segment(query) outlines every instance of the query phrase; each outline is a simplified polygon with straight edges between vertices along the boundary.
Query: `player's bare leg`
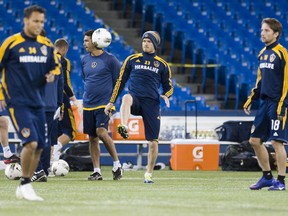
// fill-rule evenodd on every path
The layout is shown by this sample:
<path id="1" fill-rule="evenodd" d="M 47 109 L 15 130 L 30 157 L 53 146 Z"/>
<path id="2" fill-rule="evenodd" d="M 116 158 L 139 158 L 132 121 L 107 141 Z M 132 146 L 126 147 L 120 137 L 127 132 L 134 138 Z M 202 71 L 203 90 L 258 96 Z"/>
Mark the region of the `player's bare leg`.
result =
<path id="1" fill-rule="evenodd" d="M 103 180 L 101 173 L 100 164 L 100 148 L 99 139 L 98 137 L 90 136 L 89 137 L 89 150 L 91 157 L 92 162 L 93 164 L 93 168 L 94 168 L 93 172 L 88 178 L 88 180 Z"/>
<path id="2" fill-rule="evenodd" d="M 126 125 L 127 127 L 129 116 L 130 118 L 131 111 L 131 107 L 133 103 L 133 99 L 131 95 L 129 94 L 125 94 L 127 95 L 124 95 L 122 99 L 122 103 L 120 108 L 120 112 L 121 124 Z"/>
<path id="3" fill-rule="evenodd" d="M 148 160 L 147 168 L 146 172 L 144 176 L 144 183 L 154 183 L 154 181 L 152 179 L 152 173 L 154 169 L 155 164 L 157 159 L 158 153 L 158 141 L 157 141 L 154 140 L 149 142 Z"/>
<path id="4" fill-rule="evenodd" d="M 130 118 L 131 111 L 131 107 L 133 103 L 133 99 L 131 95 L 129 94 L 125 94 L 122 99 L 122 103 L 120 108 L 120 112 L 121 124 L 117 126 L 117 130 L 120 135 L 125 139 L 126 139 L 129 137 L 128 132 L 128 127 L 127 127 L 129 116 Z"/>
<path id="5" fill-rule="evenodd" d="M 91 157 L 93 165 L 93 167 L 97 167 L 100 168 L 100 149 L 99 138 L 95 137 L 93 137 L 89 136 L 89 150 Z"/>
<path id="6" fill-rule="evenodd" d="M 4 160 L 3 160 L 5 164 L 14 163 L 20 163 L 20 158 L 11 152 L 11 150 L 9 146 L 8 137 L 8 129 L 9 121 L 6 117 L 2 116 L 0 116 L 0 141 L 2 145 L 3 151 Z"/>
<path id="7" fill-rule="evenodd" d="M 119 161 L 117 153 L 114 142 L 113 141 L 105 128 L 97 128 L 97 136 L 101 139 L 105 146 L 105 147 L 111 156 L 113 160 L 113 167 L 112 172 L 114 181 L 115 180 L 120 180 L 122 177 L 122 170 L 120 161 Z"/>

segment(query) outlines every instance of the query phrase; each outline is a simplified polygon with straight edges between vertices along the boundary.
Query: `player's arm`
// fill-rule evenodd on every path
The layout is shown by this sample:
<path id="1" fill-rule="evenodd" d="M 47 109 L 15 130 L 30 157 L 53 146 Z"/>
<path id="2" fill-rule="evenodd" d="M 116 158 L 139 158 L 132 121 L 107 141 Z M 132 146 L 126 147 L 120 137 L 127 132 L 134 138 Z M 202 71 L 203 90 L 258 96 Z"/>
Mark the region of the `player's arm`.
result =
<path id="1" fill-rule="evenodd" d="M 122 91 L 123 90 L 128 79 L 130 75 L 130 71 L 131 71 L 130 65 L 128 61 L 130 59 L 126 60 L 125 61 L 120 70 L 120 72 L 115 85 L 113 91 L 110 101 L 111 103 L 115 103 L 116 100 L 118 96 Z"/>
<path id="2" fill-rule="evenodd" d="M 62 63 L 63 67 L 65 75 L 64 78 L 65 76 L 64 85 L 64 90 L 67 96 L 70 98 L 75 95 L 74 94 L 73 88 L 71 82 L 70 74 L 71 70 L 71 65 L 70 61 L 66 58 L 65 57 Z"/>
<path id="3" fill-rule="evenodd" d="M 115 57 L 111 58 L 111 60 L 110 65 L 112 73 L 112 77 L 113 87 L 115 86 L 120 73 L 121 68 L 121 64 L 120 63 L 116 58 L 117 57 Z"/>
<path id="4" fill-rule="evenodd" d="M 46 82 L 54 82 L 54 76 L 57 75 L 61 74 L 61 65 L 59 59 L 57 55 L 54 51 L 54 49 L 55 48 L 51 47 L 52 51 L 53 52 L 51 52 L 53 56 L 51 57 L 50 68 L 50 72 L 45 75 L 46 77 Z"/>
<path id="5" fill-rule="evenodd" d="M 248 115 L 250 115 L 252 102 L 258 100 L 260 97 L 261 81 L 261 72 L 259 66 L 257 72 L 257 77 L 255 87 L 251 90 L 250 97 L 249 95 L 244 105 L 243 106 L 244 112 Z M 260 52 L 258 55 L 258 61 L 260 60 L 261 56 L 266 49 L 265 46 Z"/>
<path id="6" fill-rule="evenodd" d="M 77 107 L 78 111 L 78 112 L 82 112 L 82 106 L 78 100 L 77 99 L 74 93 L 71 82 L 70 76 L 71 68 L 71 64 L 69 59 L 65 58 L 63 58 L 61 62 L 61 63 L 63 70 L 63 74 L 64 86 L 63 88 L 65 93 L 76 107 Z"/>
<path id="7" fill-rule="evenodd" d="M 60 107 L 62 106 L 63 100 L 63 94 L 64 84 L 63 71 L 61 67 L 61 74 L 60 72 L 58 81 L 57 90 L 57 106 Z"/>
<path id="8" fill-rule="evenodd" d="M 111 59 L 110 66 L 112 74 L 112 78 L 113 86 L 112 84 L 113 88 L 114 88 L 117 82 L 117 78 L 119 77 L 119 73 L 121 69 L 121 65 L 119 61 L 114 57 L 112 58 Z M 110 112 L 110 110 L 115 110 L 115 108 L 114 103 L 108 103 L 105 108 L 104 111 L 108 116 Z"/>
<path id="9" fill-rule="evenodd" d="M 261 82 L 261 72 L 259 67 L 258 70 L 257 77 L 256 81 L 256 85 L 255 86 L 251 91 L 250 97 L 249 95 L 248 98 L 243 106 L 244 112 L 248 115 L 250 115 L 251 111 L 251 108 L 252 102 L 258 100 L 260 96 Z"/>
<path id="10" fill-rule="evenodd" d="M 288 106 L 288 98 L 287 94 L 288 90 L 288 65 L 287 67 L 288 59 L 288 54 L 286 49 L 282 50 L 281 49 L 280 67 L 281 68 L 283 68 L 284 78 L 283 76 L 283 81 L 282 94 L 280 100 L 278 104 L 277 111 L 278 119 L 280 120 L 284 119 L 283 118 L 286 114 L 286 110 Z"/>
<path id="11" fill-rule="evenodd" d="M 172 73 L 170 68 L 168 64 L 165 62 L 164 66 L 164 71 L 161 75 L 161 81 L 163 89 L 163 94 L 159 96 L 164 100 L 167 107 L 170 107 L 169 97 L 171 97 L 173 93 L 174 89 L 172 82 Z"/>
<path id="12" fill-rule="evenodd" d="M 5 81 L 5 73 L 6 73 L 5 69 L 7 65 L 6 65 L 8 61 L 10 50 L 10 46 L 14 41 L 15 40 L 13 36 L 11 37 L 10 37 L 4 41 L 0 48 L 0 78 L 1 82 L 0 87 L 0 111 L 2 111 L 6 109 L 7 105 L 5 100 L 4 91 L 8 94 L 7 89 L 4 87 L 6 86 L 7 88 Z"/>
<path id="13" fill-rule="evenodd" d="M 130 65 L 130 57 L 131 56 L 127 57 L 122 66 L 120 69 L 120 72 L 113 90 L 112 97 L 111 95 L 110 101 L 106 106 L 104 111 L 106 115 L 110 115 L 110 111 L 114 105 L 115 102 L 118 96 L 122 91 L 130 75 L 131 68 Z"/>
<path id="14" fill-rule="evenodd" d="M 11 46 L 15 41 L 17 37 L 17 36 L 13 35 L 15 36 L 12 36 L 6 39 L 2 44 L 0 48 L 0 71 L 3 72 L 3 68 L 4 69 L 6 68 L 10 53 L 11 49 L 12 49 Z"/>
<path id="15" fill-rule="evenodd" d="M 5 99 L 3 91 L 2 84 L 0 84 L 0 112 L 1 112 L 6 109 L 7 105 Z"/>

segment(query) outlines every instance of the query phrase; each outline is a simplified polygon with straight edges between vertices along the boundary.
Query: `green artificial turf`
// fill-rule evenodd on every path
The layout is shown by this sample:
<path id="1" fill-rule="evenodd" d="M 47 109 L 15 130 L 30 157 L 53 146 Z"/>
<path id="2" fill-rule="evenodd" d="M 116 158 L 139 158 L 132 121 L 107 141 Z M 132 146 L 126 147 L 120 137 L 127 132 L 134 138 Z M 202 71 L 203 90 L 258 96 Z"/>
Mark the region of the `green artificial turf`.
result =
<path id="1" fill-rule="evenodd" d="M 44 197 L 44 202 L 34 202 L 15 199 L 15 191 L 19 181 L 5 179 L 4 170 L 0 171 L 0 215 L 11 216 L 11 215 L 24 216 L 28 215 L 53 216 L 59 215 L 63 216 L 74 215 L 84 216 L 88 215 L 115 216 L 167 216 L 198 215 L 237 215 L 246 216 L 251 215 L 255 216 L 276 215 L 288 215 L 288 196 L 286 191 L 267 191 L 267 188 L 257 191 L 252 191 L 248 189 L 249 185 L 256 182 L 261 175 L 261 172 L 234 172 L 212 171 L 172 171 L 167 169 L 153 172 L 154 184 L 143 184 L 143 178 L 144 170 L 136 171 L 125 171 L 123 178 L 119 181 L 112 181 L 111 167 L 102 167 L 103 181 L 88 181 L 89 172 L 70 172 L 66 177 L 59 177 L 49 178 L 47 183 L 37 182 L 32 184 L 38 195 Z"/>

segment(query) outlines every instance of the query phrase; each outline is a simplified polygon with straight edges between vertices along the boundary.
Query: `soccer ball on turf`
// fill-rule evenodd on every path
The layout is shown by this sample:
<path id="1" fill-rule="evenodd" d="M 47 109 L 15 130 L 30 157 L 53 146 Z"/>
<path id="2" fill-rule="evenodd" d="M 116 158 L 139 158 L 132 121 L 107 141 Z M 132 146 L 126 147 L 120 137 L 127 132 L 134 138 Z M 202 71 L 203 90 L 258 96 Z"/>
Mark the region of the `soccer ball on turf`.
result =
<path id="1" fill-rule="evenodd" d="M 19 180 L 21 178 L 22 174 L 22 169 L 20 164 L 18 163 L 10 163 L 12 164 L 8 164 L 5 169 L 5 176 L 10 180 Z"/>
<path id="2" fill-rule="evenodd" d="M 64 160 L 60 159 L 60 160 L 53 162 L 51 169 L 54 175 L 57 176 L 64 176 L 68 174 L 70 168 L 69 167 L 68 163 Z"/>
<path id="3" fill-rule="evenodd" d="M 111 33 L 109 31 L 104 28 L 99 28 L 95 30 L 92 35 L 92 42 L 96 47 L 101 49 L 107 47 L 111 44 L 112 38 Z"/>

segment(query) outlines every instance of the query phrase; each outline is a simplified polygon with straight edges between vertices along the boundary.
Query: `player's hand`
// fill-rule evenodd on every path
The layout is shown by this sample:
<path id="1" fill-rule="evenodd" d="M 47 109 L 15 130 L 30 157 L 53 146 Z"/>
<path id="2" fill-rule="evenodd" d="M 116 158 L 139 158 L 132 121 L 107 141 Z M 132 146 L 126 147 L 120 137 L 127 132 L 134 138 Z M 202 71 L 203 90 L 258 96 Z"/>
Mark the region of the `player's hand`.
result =
<path id="1" fill-rule="evenodd" d="M 4 111 L 6 109 L 7 105 L 5 100 L 0 100 L 0 112 Z"/>
<path id="2" fill-rule="evenodd" d="M 246 108 L 244 108 L 244 112 L 248 115 L 250 115 L 251 111 L 251 104 Z"/>
<path id="3" fill-rule="evenodd" d="M 54 82 L 55 76 L 54 74 L 50 73 L 49 73 L 45 75 L 46 79 L 46 82 L 49 83 Z"/>
<path id="4" fill-rule="evenodd" d="M 169 98 L 165 95 L 160 95 L 160 97 L 164 100 L 167 107 L 169 108 L 170 107 L 170 103 Z"/>
<path id="5" fill-rule="evenodd" d="M 105 108 L 104 110 L 105 114 L 109 116 L 110 114 L 110 112 L 112 108 L 114 105 L 113 103 L 108 103 Z"/>

